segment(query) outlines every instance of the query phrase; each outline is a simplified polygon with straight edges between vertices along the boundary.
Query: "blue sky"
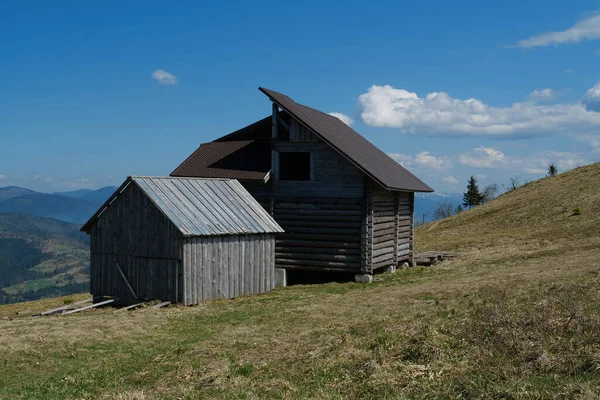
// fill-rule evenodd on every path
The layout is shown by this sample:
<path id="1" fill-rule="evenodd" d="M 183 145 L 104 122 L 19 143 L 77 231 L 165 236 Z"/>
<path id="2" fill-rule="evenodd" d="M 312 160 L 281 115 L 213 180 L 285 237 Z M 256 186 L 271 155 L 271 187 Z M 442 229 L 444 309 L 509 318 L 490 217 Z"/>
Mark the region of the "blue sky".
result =
<path id="1" fill-rule="evenodd" d="M 461 191 L 470 175 L 479 175 L 481 185 L 506 182 L 515 175 L 524 180 L 541 178 L 548 163 L 556 163 L 561 171 L 600 160 L 600 16 L 597 2 L 520 1 L 488 2 L 475 1 L 403 2 L 227 2 L 204 6 L 197 2 L 45 2 L 19 1 L 0 4 L 0 186 L 17 185 L 43 191 L 58 191 L 120 184 L 128 174 L 167 175 L 202 142 L 210 141 L 270 114 L 270 101 L 256 89 L 259 85 L 288 94 L 298 102 L 329 112 L 342 113 L 353 121 L 351 126 L 439 191 Z"/>

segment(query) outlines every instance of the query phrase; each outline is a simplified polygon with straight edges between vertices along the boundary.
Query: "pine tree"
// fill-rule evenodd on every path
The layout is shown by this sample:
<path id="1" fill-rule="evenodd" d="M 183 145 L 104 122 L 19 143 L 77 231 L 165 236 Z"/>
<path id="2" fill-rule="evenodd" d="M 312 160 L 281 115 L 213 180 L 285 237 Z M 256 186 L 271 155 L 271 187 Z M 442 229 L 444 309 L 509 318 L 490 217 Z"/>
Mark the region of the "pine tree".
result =
<path id="1" fill-rule="evenodd" d="M 455 212 L 455 214 L 457 214 L 463 211 L 464 210 L 462 206 L 462 205 L 459 204 L 456 209 Z"/>
<path id="2" fill-rule="evenodd" d="M 558 171 L 555 165 L 553 164 L 551 164 L 548 168 L 548 176 L 554 176 L 558 174 Z"/>
<path id="3" fill-rule="evenodd" d="M 484 200 L 484 194 L 480 193 L 476 179 L 472 175 L 468 182 L 467 188 L 467 192 L 463 194 L 463 205 L 470 208 L 482 204 Z"/>

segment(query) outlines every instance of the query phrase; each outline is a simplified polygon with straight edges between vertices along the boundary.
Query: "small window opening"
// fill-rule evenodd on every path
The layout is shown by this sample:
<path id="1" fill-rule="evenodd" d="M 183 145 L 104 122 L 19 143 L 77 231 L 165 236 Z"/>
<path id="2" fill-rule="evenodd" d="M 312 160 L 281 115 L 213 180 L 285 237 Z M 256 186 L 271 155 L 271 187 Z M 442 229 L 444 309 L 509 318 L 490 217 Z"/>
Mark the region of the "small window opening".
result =
<path id="1" fill-rule="evenodd" d="M 279 180 L 298 181 L 310 181 L 311 177 L 311 171 L 310 152 L 279 152 Z"/>

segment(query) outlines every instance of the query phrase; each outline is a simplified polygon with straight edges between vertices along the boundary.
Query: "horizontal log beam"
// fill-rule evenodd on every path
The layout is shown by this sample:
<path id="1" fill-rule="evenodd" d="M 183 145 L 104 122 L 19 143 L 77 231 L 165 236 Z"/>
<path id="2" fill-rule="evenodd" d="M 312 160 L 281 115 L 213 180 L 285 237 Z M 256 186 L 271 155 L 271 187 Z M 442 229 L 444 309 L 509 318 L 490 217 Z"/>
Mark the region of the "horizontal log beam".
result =
<path id="1" fill-rule="evenodd" d="M 391 236 L 391 239 L 377 242 L 374 242 L 372 247 L 374 251 L 382 248 L 390 246 L 393 247 L 395 243 L 394 238 L 395 237 Z"/>
<path id="2" fill-rule="evenodd" d="M 357 240 L 353 242 L 334 242 L 316 241 L 304 240 L 306 241 L 298 240 L 276 240 L 276 245 L 284 247 L 289 246 L 295 246 L 315 248 L 333 248 L 356 249 L 360 249 L 360 242 L 357 238 Z"/>
<path id="3" fill-rule="evenodd" d="M 284 233 L 277 236 L 283 240 L 321 240 L 325 242 L 353 242 L 360 243 L 360 234 L 354 235 L 338 235 L 324 234 L 302 233 Z"/>
<path id="4" fill-rule="evenodd" d="M 285 253 L 276 251 L 275 255 L 276 259 L 283 259 L 306 260 L 318 260 L 322 261 L 343 262 L 353 262 L 360 263 L 360 255 L 334 255 L 330 254 L 308 253 L 299 253 L 293 252 Z"/>
<path id="5" fill-rule="evenodd" d="M 360 255 L 361 253 L 359 248 L 354 249 L 326 247 L 317 247 L 281 246 L 277 246 L 276 252 L 281 253 L 303 253 L 316 254 L 343 255 Z"/>
<path id="6" fill-rule="evenodd" d="M 360 263 L 348 262 L 339 262 L 321 261 L 313 260 L 291 259 L 276 258 L 275 263 L 279 265 L 298 266 L 310 266 L 323 267 L 342 268 L 351 269 L 356 268 L 360 268 Z"/>
<path id="7" fill-rule="evenodd" d="M 302 227 L 300 228 L 308 227 L 331 228 L 351 228 L 360 230 L 360 222 L 349 222 L 317 221 L 313 221 L 305 219 L 303 220 L 288 221 L 290 220 L 275 219 L 283 229 L 286 230 L 286 228 L 293 229 L 296 227 Z"/>
<path id="8" fill-rule="evenodd" d="M 355 273 L 360 272 L 360 267 L 332 267 L 312 266 L 304 265 L 282 264 L 277 264 L 276 262 L 275 267 L 280 268 L 288 270 L 309 271 L 319 271 L 332 272 L 351 273 Z"/>

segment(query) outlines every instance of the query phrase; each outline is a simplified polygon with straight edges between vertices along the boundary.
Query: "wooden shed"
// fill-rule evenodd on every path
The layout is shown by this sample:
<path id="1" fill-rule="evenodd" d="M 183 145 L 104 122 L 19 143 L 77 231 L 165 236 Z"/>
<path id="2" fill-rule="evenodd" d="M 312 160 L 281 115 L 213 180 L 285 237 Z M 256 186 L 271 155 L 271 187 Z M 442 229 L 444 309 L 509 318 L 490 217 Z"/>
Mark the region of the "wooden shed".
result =
<path id="1" fill-rule="evenodd" d="M 147 299 L 169 301 L 192 305 L 204 300 L 235 297 L 268 292 L 274 288 L 275 235 L 284 231 L 238 181 L 230 179 L 206 179 L 132 176 L 128 178 L 88 222 L 80 229 L 89 234 L 91 243 L 90 284 L 92 295 L 118 297 L 124 299 Z"/>
<path id="2" fill-rule="evenodd" d="M 430 187 L 338 118 L 296 102 L 286 95 L 267 89 L 259 88 L 273 102 L 271 115 L 237 131 L 202 145 L 171 173 L 172 176 L 237 178 L 286 231 L 276 240 L 275 267 L 293 270 L 333 271 L 371 274 L 377 270 L 406 262 L 413 263 L 414 235 L 414 192 L 433 192 Z"/>

